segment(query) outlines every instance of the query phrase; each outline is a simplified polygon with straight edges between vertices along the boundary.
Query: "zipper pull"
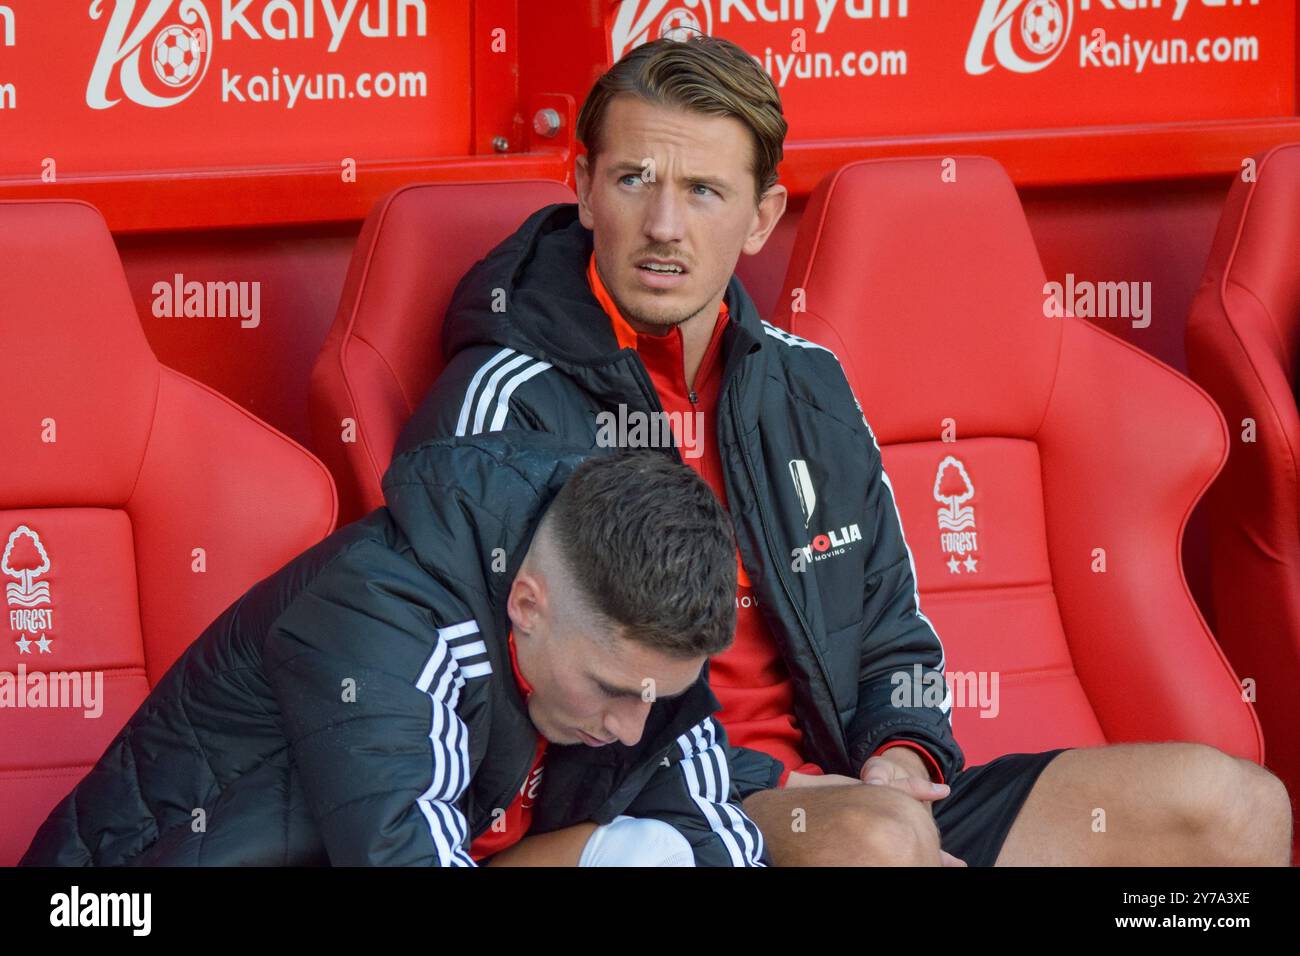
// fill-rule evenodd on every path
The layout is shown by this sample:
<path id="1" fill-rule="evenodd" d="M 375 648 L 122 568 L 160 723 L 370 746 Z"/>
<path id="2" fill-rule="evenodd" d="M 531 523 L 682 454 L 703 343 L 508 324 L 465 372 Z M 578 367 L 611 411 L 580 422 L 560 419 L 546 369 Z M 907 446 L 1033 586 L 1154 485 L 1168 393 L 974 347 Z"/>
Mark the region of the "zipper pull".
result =
<path id="1" fill-rule="evenodd" d="M 696 391 L 692 388 L 689 392 L 688 397 L 689 401 L 693 406 L 697 404 L 698 398 Z"/>

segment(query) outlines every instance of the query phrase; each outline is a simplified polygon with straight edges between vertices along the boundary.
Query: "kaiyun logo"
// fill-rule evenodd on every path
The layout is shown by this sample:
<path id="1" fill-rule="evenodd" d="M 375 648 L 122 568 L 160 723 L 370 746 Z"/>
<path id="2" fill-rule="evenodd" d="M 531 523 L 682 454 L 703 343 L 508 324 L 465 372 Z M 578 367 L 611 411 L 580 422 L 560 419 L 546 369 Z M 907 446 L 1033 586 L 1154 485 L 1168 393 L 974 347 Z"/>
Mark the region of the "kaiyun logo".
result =
<path id="1" fill-rule="evenodd" d="M 965 57 L 965 71 L 972 75 L 983 75 L 998 65 L 1013 72 L 1027 74 L 1042 70 L 1057 58 L 1065 46 L 1073 21 L 1073 0 L 984 0 L 975 23 Z M 989 56 L 991 47 L 993 61 Z"/>
<path id="2" fill-rule="evenodd" d="M 137 0 L 115 0 L 87 87 L 86 102 L 91 109 L 108 109 L 120 102 L 122 97 L 110 96 L 110 83 L 115 79 L 124 97 L 139 105 L 154 108 L 169 107 L 183 101 L 193 93 L 206 73 L 211 59 L 212 24 L 202 0 L 182 0 L 173 12 L 174 0 L 150 0 L 140 16 L 136 15 Z M 97 21 L 104 17 L 107 0 L 93 0 L 89 9 L 90 18 Z"/>
<path id="3" fill-rule="evenodd" d="M 167 0 L 91 0 L 89 15 L 92 20 L 107 19 L 104 37 L 87 85 L 86 104 L 93 109 L 110 109 L 124 98 L 144 107 L 159 108 L 174 106 L 189 97 L 197 89 L 210 68 L 215 40 L 294 41 L 328 37 L 327 53 L 336 53 L 346 38 L 357 36 L 375 39 L 429 35 L 429 0 L 256 0 Z M 215 31 L 208 5 L 218 13 L 219 21 Z"/>
<path id="4" fill-rule="evenodd" d="M 621 0 L 611 30 L 611 45 L 614 60 L 618 60 L 629 50 L 661 38 L 684 40 L 695 34 L 710 35 L 713 29 L 713 15 L 710 0 Z"/>

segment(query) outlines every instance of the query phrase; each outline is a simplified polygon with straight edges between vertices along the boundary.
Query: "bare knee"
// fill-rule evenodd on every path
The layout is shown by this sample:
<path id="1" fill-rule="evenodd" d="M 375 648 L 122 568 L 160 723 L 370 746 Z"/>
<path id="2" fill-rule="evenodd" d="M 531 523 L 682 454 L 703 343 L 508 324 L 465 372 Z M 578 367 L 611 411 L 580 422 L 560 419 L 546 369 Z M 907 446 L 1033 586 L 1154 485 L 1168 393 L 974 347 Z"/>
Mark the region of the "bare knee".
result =
<path id="1" fill-rule="evenodd" d="M 866 787 L 865 799 L 846 806 L 840 828 L 845 838 L 847 851 L 851 853 L 859 866 L 930 866 L 939 864 L 940 837 L 930 808 L 920 801 L 896 790 L 883 787 Z"/>
<path id="2" fill-rule="evenodd" d="M 1233 848 L 1238 862 L 1244 865 L 1265 865 L 1288 866 L 1291 858 L 1293 808 L 1285 784 L 1274 774 L 1251 761 L 1234 757 L 1238 772 L 1236 813 L 1237 835 Z"/>
<path id="3" fill-rule="evenodd" d="M 776 866 L 870 866 L 939 865 L 939 834 L 929 807 L 912 797 L 888 787 L 856 784 L 845 786 L 788 789 L 758 792 L 743 803 L 744 809 L 763 831 Z"/>
<path id="4" fill-rule="evenodd" d="M 1286 865 L 1290 858 L 1292 809 L 1289 796 L 1284 785 L 1274 774 L 1248 760 L 1235 757 L 1208 745 L 1187 744 L 1188 751 L 1183 764 L 1184 771 L 1176 791 L 1176 803 L 1187 831 L 1205 846 L 1209 858 L 1221 865 Z"/>

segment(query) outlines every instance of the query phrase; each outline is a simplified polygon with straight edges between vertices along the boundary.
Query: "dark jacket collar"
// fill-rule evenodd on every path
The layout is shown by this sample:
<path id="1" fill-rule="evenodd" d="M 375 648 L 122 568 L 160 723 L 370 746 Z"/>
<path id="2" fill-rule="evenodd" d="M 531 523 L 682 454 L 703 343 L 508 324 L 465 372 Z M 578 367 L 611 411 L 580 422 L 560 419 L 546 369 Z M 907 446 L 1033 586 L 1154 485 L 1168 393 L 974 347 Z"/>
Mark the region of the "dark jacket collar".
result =
<path id="1" fill-rule="evenodd" d="M 547 205 L 527 218 L 520 228 L 471 268 L 456 287 L 444 318 L 441 343 L 445 360 L 474 345 L 508 347 L 546 361 L 579 383 L 605 406 L 626 402 L 635 407 L 652 402 L 643 392 L 649 379 L 633 370 L 641 362 L 633 349 L 620 349 L 608 317 L 587 283 L 586 270 L 593 248 L 592 233 L 580 222 L 577 203 Z M 732 275 L 725 294 L 730 320 L 724 339 L 724 383 L 751 356 L 762 351 L 767 341 L 757 310 L 738 278 Z M 743 397 L 743 404 L 756 406 L 762 375 L 750 377 L 756 394 Z M 499 312 L 501 299 L 498 290 L 505 290 L 505 308 Z"/>

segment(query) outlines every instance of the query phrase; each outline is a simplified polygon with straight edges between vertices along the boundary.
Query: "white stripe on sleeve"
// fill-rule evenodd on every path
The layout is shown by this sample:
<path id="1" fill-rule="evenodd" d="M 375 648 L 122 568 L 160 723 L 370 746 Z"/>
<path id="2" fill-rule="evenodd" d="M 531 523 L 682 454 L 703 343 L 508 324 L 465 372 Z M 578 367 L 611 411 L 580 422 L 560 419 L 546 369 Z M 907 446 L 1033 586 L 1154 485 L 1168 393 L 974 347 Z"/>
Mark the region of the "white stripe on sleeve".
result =
<path id="1" fill-rule="evenodd" d="M 688 793 L 724 847 L 733 866 L 761 866 L 762 842 L 756 826 L 751 832 L 743 825 L 749 818 L 738 808 L 726 806 L 730 791 L 729 778 L 726 768 L 726 755 L 716 741 L 711 717 L 676 739 L 684 759 L 680 762 Z"/>
<path id="2" fill-rule="evenodd" d="M 470 413 L 473 407 L 474 399 L 480 384 L 486 373 L 511 355 L 516 354 L 512 348 L 503 348 L 479 368 L 471 380 L 466 392 L 460 412 L 456 430 L 456 436 L 465 436 Z"/>

